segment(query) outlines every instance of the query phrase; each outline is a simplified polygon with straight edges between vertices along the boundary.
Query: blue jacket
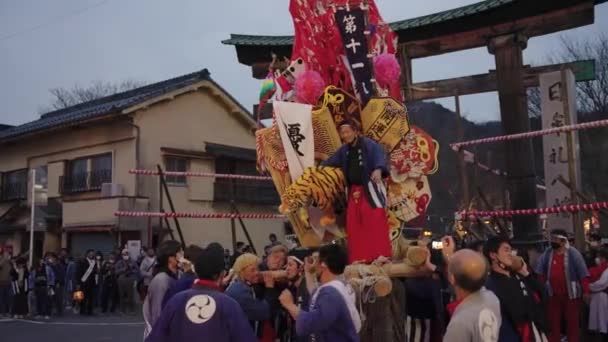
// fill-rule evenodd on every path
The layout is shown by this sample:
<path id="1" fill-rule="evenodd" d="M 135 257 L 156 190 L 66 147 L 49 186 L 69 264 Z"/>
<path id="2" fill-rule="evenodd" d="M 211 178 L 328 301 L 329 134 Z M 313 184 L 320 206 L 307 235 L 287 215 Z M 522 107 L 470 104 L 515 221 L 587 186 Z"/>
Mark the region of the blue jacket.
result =
<path id="1" fill-rule="evenodd" d="M 570 300 L 571 299 L 581 298 L 582 294 L 581 280 L 589 276 L 585 261 L 579 251 L 572 247 L 566 249 L 564 261 L 566 272 L 565 272 L 568 292 Z M 546 288 L 549 296 L 553 295 L 552 289 L 549 282 L 551 265 L 553 254 L 552 248 L 548 248 L 540 257 L 536 266 L 535 272 L 545 277 L 546 281 Z"/>
<path id="2" fill-rule="evenodd" d="M 53 270 L 50 266 L 46 265 L 44 266 L 45 272 L 46 284 L 44 284 L 48 287 L 54 287 L 56 279 L 55 278 L 55 274 Z M 30 272 L 29 279 L 29 287 L 33 289 L 36 285 L 37 272 L 35 268 Z"/>
<path id="3" fill-rule="evenodd" d="M 307 311 L 301 310 L 296 322 L 296 332 L 298 336 L 304 336 L 315 335 L 315 341 L 322 342 L 359 342 L 360 339 L 356 331 L 348 308 L 341 294 L 334 288 L 329 286 L 320 289 L 314 305 Z"/>
<path id="4" fill-rule="evenodd" d="M 238 279 L 230 284 L 225 293 L 232 298 L 238 303 L 250 322 L 250 323 L 257 335 L 261 334 L 261 326 L 260 322 L 270 319 L 270 306 L 268 300 L 257 298 L 253 287 Z"/>
<path id="5" fill-rule="evenodd" d="M 163 300 L 163 307 L 172 297 L 181 292 L 192 288 L 193 284 L 197 277 L 192 273 L 183 273 L 181 277 L 174 283 L 171 286 L 167 291 Z"/>
<path id="6" fill-rule="evenodd" d="M 386 207 L 386 190 L 383 184 L 375 184 L 370 178 L 373 171 L 380 168 L 383 177 L 388 177 L 389 173 L 387 164 L 386 153 L 381 145 L 373 140 L 366 137 L 360 137 L 362 144 L 363 168 L 362 180 L 364 185 L 366 197 L 372 207 L 379 208 Z M 347 155 L 349 150 L 349 144 L 344 144 L 329 158 L 320 164 L 324 166 L 340 167 L 346 176 L 347 173 L 348 161 Z"/>
<path id="7" fill-rule="evenodd" d="M 201 341 L 224 342 L 255 342 L 257 339 L 248 323 L 247 318 L 235 300 L 213 288 L 197 285 L 192 289 L 180 292 L 169 300 L 145 341 L 146 342 L 184 342 Z"/>

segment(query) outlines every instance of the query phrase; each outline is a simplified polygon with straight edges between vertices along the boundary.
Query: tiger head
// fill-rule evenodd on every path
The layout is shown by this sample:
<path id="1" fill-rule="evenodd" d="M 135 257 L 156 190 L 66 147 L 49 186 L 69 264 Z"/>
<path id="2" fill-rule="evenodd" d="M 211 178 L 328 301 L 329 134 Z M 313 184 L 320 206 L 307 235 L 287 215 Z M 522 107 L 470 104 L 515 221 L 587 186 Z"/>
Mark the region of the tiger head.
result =
<path id="1" fill-rule="evenodd" d="M 286 188 L 282 196 L 281 200 L 281 204 L 279 207 L 279 213 L 286 214 L 290 212 L 294 212 L 303 207 L 309 202 L 310 198 L 310 188 L 306 187 L 300 186 L 296 183 L 292 183 L 291 185 Z"/>

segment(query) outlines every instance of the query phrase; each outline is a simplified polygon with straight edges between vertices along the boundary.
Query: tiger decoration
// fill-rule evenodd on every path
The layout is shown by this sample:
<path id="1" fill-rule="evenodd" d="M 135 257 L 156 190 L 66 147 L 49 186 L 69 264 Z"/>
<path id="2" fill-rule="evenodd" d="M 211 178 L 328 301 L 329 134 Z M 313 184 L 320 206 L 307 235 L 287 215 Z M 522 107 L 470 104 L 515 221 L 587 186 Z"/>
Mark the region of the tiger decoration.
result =
<path id="1" fill-rule="evenodd" d="M 326 226 L 335 223 L 336 219 L 334 208 L 335 201 L 340 199 L 344 200 L 346 184 L 344 174 L 340 168 L 320 166 L 306 168 L 301 176 L 286 188 L 282 196 L 282 200 L 278 210 L 283 214 L 291 212 L 298 212 L 302 220 L 308 223 L 308 216 L 305 209 L 310 205 L 314 203 L 324 214 L 320 221 L 320 226 Z"/>

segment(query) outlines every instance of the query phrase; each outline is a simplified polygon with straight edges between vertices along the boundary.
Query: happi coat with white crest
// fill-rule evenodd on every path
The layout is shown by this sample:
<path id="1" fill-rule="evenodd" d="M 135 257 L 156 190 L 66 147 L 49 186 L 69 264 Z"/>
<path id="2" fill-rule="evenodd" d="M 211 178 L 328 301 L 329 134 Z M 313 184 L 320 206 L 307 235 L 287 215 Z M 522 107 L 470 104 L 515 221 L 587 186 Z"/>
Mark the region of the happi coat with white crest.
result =
<path id="1" fill-rule="evenodd" d="M 347 192 L 348 196 L 346 222 L 349 262 L 362 261 L 372 261 L 380 256 L 391 257 L 391 247 L 389 237 L 389 228 L 386 214 L 387 194 L 386 187 L 382 182 L 376 183 L 371 178 L 372 171 L 380 169 L 383 177 L 389 176 L 386 154 L 382 146 L 371 139 L 360 136 L 354 145 L 344 144 L 328 159 L 321 164 L 325 166 L 341 167 L 346 177 L 348 186 Z"/>

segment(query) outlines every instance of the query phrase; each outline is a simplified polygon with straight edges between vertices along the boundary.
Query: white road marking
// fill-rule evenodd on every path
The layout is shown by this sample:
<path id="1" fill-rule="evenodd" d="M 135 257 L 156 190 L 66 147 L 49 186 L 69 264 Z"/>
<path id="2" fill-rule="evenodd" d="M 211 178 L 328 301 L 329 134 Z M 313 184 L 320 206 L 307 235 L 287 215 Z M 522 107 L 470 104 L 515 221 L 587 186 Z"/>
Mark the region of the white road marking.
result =
<path id="1" fill-rule="evenodd" d="M 144 325 L 144 322 L 131 322 L 133 323 L 119 322 L 114 323 L 108 322 L 68 322 L 46 321 L 38 321 L 23 319 L 1 319 L 0 323 L 7 322 L 21 322 L 34 324 L 41 325 L 61 325 L 84 326 L 139 326 Z"/>

